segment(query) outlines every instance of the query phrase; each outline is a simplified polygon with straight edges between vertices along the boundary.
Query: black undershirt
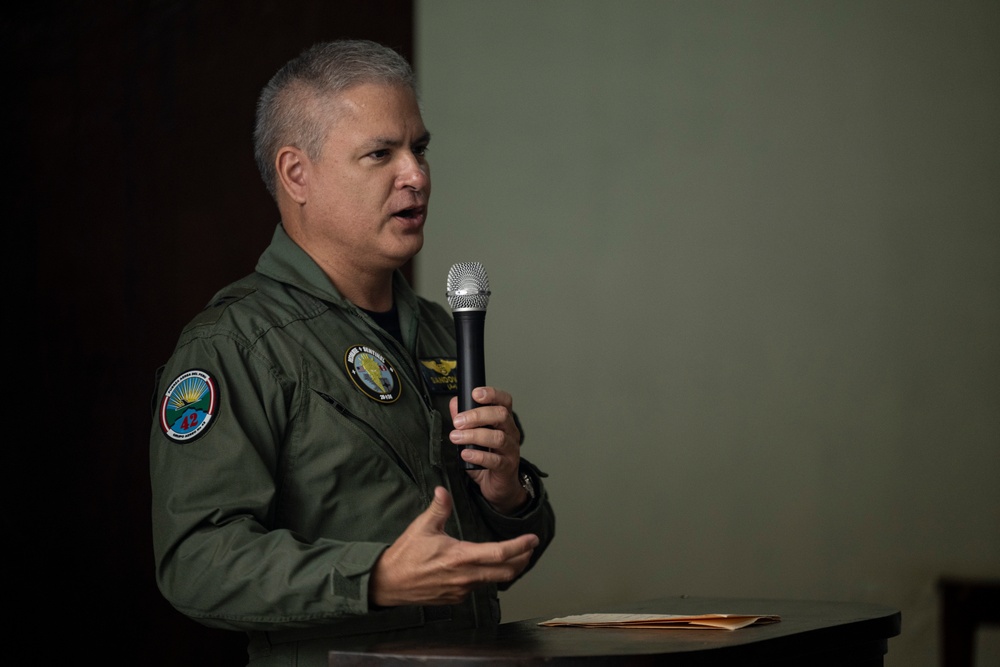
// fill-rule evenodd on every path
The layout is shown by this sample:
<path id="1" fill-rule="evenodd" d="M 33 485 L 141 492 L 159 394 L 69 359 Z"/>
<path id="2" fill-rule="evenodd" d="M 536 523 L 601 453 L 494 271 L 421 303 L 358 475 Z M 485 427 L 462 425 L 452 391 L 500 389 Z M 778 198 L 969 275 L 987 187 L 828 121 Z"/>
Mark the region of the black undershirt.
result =
<path id="1" fill-rule="evenodd" d="M 391 310 L 384 312 L 375 312 L 364 309 L 361 309 L 367 314 L 383 329 L 391 335 L 402 344 L 403 338 L 398 315 L 398 310 L 394 302 Z"/>

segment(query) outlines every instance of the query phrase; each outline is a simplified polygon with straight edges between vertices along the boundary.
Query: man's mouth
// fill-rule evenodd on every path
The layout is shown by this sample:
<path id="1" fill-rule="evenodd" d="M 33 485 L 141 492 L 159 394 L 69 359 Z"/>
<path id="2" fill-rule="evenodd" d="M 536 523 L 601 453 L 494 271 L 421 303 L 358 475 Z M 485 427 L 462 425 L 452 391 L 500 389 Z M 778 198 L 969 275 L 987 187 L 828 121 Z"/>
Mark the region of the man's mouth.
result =
<path id="1" fill-rule="evenodd" d="M 400 210 L 394 214 L 394 217 L 410 220 L 415 220 L 421 218 L 424 214 L 426 209 L 422 206 L 418 206 Z"/>

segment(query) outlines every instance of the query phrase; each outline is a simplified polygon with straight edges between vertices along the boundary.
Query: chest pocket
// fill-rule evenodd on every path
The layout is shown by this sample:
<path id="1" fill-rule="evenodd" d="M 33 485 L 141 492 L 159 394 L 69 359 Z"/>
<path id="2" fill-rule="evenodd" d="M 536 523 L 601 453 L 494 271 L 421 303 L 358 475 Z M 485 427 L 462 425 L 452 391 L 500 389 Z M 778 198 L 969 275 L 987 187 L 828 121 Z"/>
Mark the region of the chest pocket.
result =
<path id="1" fill-rule="evenodd" d="M 347 427 L 359 431 L 369 440 L 374 443 L 380 452 L 387 457 L 415 483 L 419 483 L 415 467 L 408 462 L 402 452 L 392 445 L 387 437 L 373 425 L 371 421 L 352 411 L 348 405 L 326 392 L 314 389 L 315 393 L 338 414 L 340 418 L 347 422 Z"/>
<path id="2" fill-rule="evenodd" d="M 401 372 L 386 356 L 371 348 L 359 345 L 349 349 L 344 357 L 345 365 L 338 369 L 313 369 L 314 375 L 310 382 L 314 395 L 320 398 L 328 411 L 332 409 L 329 437 L 336 447 L 343 447 L 345 455 L 364 441 L 374 444 L 378 454 L 388 459 L 422 489 L 427 489 L 428 439 L 433 427 L 421 388 L 413 386 L 412 373 Z M 343 433 L 344 429 L 363 435 L 362 439 Z"/>

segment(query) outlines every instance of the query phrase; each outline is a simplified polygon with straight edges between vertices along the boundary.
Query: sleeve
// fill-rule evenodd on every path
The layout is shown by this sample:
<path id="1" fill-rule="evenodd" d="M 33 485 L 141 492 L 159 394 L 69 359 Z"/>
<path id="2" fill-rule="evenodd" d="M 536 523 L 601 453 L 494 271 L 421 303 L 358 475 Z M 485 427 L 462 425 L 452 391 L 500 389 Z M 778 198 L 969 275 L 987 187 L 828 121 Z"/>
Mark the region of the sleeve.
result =
<path id="1" fill-rule="evenodd" d="M 527 506 L 515 515 L 509 516 L 497 512 L 479 492 L 477 486 L 474 497 L 485 522 L 497 540 L 503 540 L 529 533 L 535 534 L 539 539 L 539 544 L 534 551 L 528 566 L 522 572 L 518 578 L 523 577 L 536 563 L 554 538 L 555 532 L 555 515 L 548 496 L 548 492 L 542 481 L 548 475 L 522 457 L 519 469 L 530 476 L 535 489 L 535 498 L 531 500 Z M 499 590 L 507 590 L 517 579 L 498 585 Z"/>
<path id="2" fill-rule="evenodd" d="M 296 413 L 297 391 L 293 384 L 234 338 L 216 333 L 183 341 L 160 373 L 150 441 L 153 540 L 156 582 L 165 598 L 182 613 L 208 626 L 248 631 L 309 627 L 368 612 L 367 589 L 371 568 L 388 544 L 321 539 L 309 541 L 289 530 L 274 527 L 278 507 L 281 452 L 288 425 Z"/>

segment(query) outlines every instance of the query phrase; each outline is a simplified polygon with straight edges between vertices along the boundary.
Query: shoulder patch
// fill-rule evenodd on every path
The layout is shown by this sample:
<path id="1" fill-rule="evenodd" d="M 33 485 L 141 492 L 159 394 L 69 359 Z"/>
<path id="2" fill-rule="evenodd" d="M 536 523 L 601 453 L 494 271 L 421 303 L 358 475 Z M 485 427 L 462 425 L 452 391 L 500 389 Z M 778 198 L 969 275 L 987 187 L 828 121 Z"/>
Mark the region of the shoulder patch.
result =
<path id="1" fill-rule="evenodd" d="M 455 371 L 457 367 L 457 360 L 451 359 L 435 358 L 431 359 L 419 359 L 424 381 L 429 391 L 433 394 L 456 394 L 458 389 L 458 379 Z"/>
<path id="2" fill-rule="evenodd" d="M 198 369 L 191 369 L 179 375 L 169 386 L 161 400 L 160 411 L 160 424 L 164 434 L 172 441 L 180 443 L 190 442 L 204 435 L 214 421 L 219 405 L 219 392 L 217 383 L 208 372 Z"/>
<path id="3" fill-rule="evenodd" d="M 381 403 L 394 403 L 401 394 L 402 386 L 397 370 L 388 362 L 383 354 L 367 346 L 356 345 L 349 348 L 345 354 L 345 368 L 357 388 L 370 398 Z"/>

